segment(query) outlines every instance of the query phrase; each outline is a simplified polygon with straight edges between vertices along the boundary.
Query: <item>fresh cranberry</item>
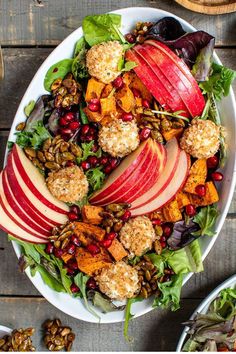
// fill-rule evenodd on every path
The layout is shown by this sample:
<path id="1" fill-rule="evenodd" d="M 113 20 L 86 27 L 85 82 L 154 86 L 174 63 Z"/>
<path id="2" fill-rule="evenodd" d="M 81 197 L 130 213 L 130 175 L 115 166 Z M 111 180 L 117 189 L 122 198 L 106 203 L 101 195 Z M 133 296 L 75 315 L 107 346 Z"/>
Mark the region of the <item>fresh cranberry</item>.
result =
<path id="1" fill-rule="evenodd" d="M 97 166 L 98 162 L 98 158 L 95 156 L 92 156 L 88 157 L 87 161 L 89 162 L 92 167 L 93 167 Z"/>
<path id="2" fill-rule="evenodd" d="M 141 94 L 139 90 L 134 88 L 132 90 L 134 97 L 139 98 L 141 97 Z"/>
<path id="3" fill-rule="evenodd" d="M 163 249 L 166 248 L 166 242 L 162 241 L 160 242 L 161 244 L 161 246 Z"/>
<path id="4" fill-rule="evenodd" d="M 130 43 L 132 44 L 136 42 L 136 37 L 131 33 L 129 33 L 125 35 L 125 39 Z"/>
<path id="5" fill-rule="evenodd" d="M 72 122 L 70 121 L 74 120 L 74 114 L 71 112 L 69 112 L 65 114 L 63 118 L 68 122 Z"/>
<path id="6" fill-rule="evenodd" d="M 106 239 L 113 241 L 116 237 L 117 239 L 118 234 L 115 232 L 111 232 L 106 234 Z"/>
<path id="7" fill-rule="evenodd" d="M 72 268 L 67 268 L 67 275 L 72 276 L 75 274 L 75 270 L 71 269 Z"/>
<path id="8" fill-rule="evenodd" d="M 103 171 L 104 171 L 105 174 L 109 174 L 112 170 L 112 166 L 110 165 L 106 165 L 108 166 L 105 166 Z"/>
<path id="9" fill-rule="evenodd" d="M 132 121 L 134 117 L 133 116 L 131 113 L 125 113 L 123 114 L 121 119 L 123 120 L 121 121 L 128 122 Z"/>
<path id="10" fill-rule="evenodd" d="M 140 131 L 139 136 L 140 140 L 143 141 L 147 139 L 149 138 L 147 137 L 149 137 L 151 133 L 151 129 L 146 127 L 144 128 Z"/>
<path id="11" fill-rule="evenodd" d="M 165 223 L 162 227 L 163 231 L 163 235 L 166 237 L 169 237 L 171 235 L 172 231 L 172 227 L 170 225 L 166 224 Z"/>
<path id="12" fill-rule="evenodd" d="M 75 245 L 73 243 L 69 243 L 67 247 L 66 248 L 67 253 L 71 255 L 74 255 L 75 253 L 75 249 L 76 251 Z"/>
<path id="13" fill-rule="evenodd" d="M 75 164 L 75 162 L 73 161 L 67 161 L 65 166 L 68 167 L 74 166 Z"/>
<path id="14" fill-rule="evenodd" d="M 80 292 L 80 291 L 79 287 L 75 284 L 73 283 L 70 287 L 70 289 L 72 293 L 76 293 Z"/>
<path id="15" fill-rule="evenodd" d="M 121 220 L 125 222 L 129 220 L 131 216 L 131 212 L 128 210 L 127 209 L 121 217 Z"/>
<path id="16" fill-rule="evenodd" d="M 59 120 L 59 125 L 63 127 L 66 126 L 67 126 L 68 122 L 69 121 L 66 121 L 64 117 L 61 117 Z"/>
<path id="17" fill-rule="evenodd" d="M 113 86 L 117 89 L 123 88 L 122 87 L 124 83 L 123 80 L 121 76 L 118 76 L 113 82 Z"/>
<path id="18" fill-rule="evenodd" d="M 167 238 L 168 237 L 162 236 L 160 238 L 161 243 L 162 242 L 166 242 Z"/>
<path id="19" fill-rule="evenodd" d="M 88 106 L 89 110 L 93 112 L 98 112 L 100 107 L 99 106 L 98 104 L 89 103 Z"/>
<path id="20" fill-rule="evenodd" d="M 46 253 L 48 254 L 52 254 L 53 253 L 54 247 L 52 243 L 47 243 L 45 250 Z"/>
<path id="21" fill-rule="evenodd" d="M 73 131 L 77 130 L 80 126 L 80 123 L 77 121 L 72 121 L 74 122 L 70 122 L 68 128 L 72 130 Z"/>
<path id="22" fill-rule="evenodd" d="M 101 251 L 98 245 L 92 243 L 88 245 L 87 246 L 87 250 L 93 255 L 95 255 L 101 252 Z"/>
<path id="23" fill-rule="evenodd" d="M 206 193 L 206 189 L 205 185 L 201 184 L 200 184 L 196 186 L 195 191 L 198 196 L 203 197 L 204 197 Z"/>
<path id="24" fill-rule="evenodd" d="M 86 143 L 87 142 L 91 142 L 93 139 L 94 141 L 94 137 L 91 135 L 87 135 L 85 138 Z"/>
<path id="25" fill-rule="evenodd" d="M 75 221 L 78 220 L 78 214 L 71 212 L 70 212 L 66 215 L 68 215 L 68 219 L 71 221 Z"/>
<path id="26" fill-rule="evenodd" d="M 161 220 L 159 219 L 153 219 L 152 222 L 153 225 L 159 225 L 157 226 L 161 225 Z"/>
<path id="27" fill-rule="evenodd" d="M 82 126 L 81 130 L 81 134 L 86 135 L 89 131 L 90 128 L 88 124 L 86 124 Z"/>
<path id="28" fill-rule="evenodd" d="M 213 180 L 218 182 L 223 180 L 223 174 L 219 172 L 213 172 L 211 175 L 211 177 Z"/>
<path id="29" fill-rule="evenodd" d="M 99 163 L 102 165 L 106 165 L 108 161 L 108 157 L 107 156 L 103 156 L 99 159 Z"/>
<path id="30" fill-rule="evenodd" d="M 213 169 L 217 168 L 219 161 L 218 157 L 216 155 L 214 156 L 213 156 L 207 159 L 207 165 L 208 169 Z"/>
<path id="31" fill-rule="evenodd" d="M 75 213 L 77 215 L 81 214 L 80 213 L 80 209 L 79 206 L 75 205 L 71 206 L 70 207 L 70 212 Z"/>
<path id="32" fill-rule="evenodd" d="M 64 135 L 68 135 L 66 136 L 73 134 L 71 129 L 67 128 L 62 128 L 60 131 L 61 134 Z"/>
<path id="33" fill-rule="evenodd" d="M 109 248 L 111 246 L 112 242 L 112 240 L 106 239 L 103 240 L 99 243 L 105 248 Z"/>
<path id="34" fill-rule="evenodd" d="M 53 253 L 56 258 L 61 258 L 62 254 L 63 256 L 64 251 L 62 249 L 58 248 L 54 248 Z"/>
<path id="35" fill-rule="evenodd" d="M 92 99 L 91 99 L 89 103 L 97 105 L 100 105 L 100 100 L 98 98 L 94 98 Z"/>
<path id="36" fill-rule="evenodd" d="M 72 235 L 70 238 L 71 241 L 74 245 L 78 247 L 81 246 L 81 243 L 79 239 L 76 235 Z"/>
<path id="37" fill-rule="evenodd" d="M 142 106 L 145 108 L 149 108 L 150 106 L 150 104 L 148 100 L 144 99 L 142 101 Z"/>
<path id="38" fill-rule="evenodd" d="M 95 280 L 92 276 L 91 278 L 89 278 L 86 284 L 86 285 L 88 289 L 92 289 L 93 290 L 97 288 L 97 285 Z"/>
<path id="39" fill-rule="evenodd" d="M 81 166 L 83 170 L 87 170 L 91 167 L 89 162 L 87 161 L 83 161 L 82 163 L 81 161 Z"/>
<path id="40" fill-rule="evenodd" d="M 194 206 L 192 204 L 188 204 L 187 206 L 186 204 L 185 211 L 188 216 L 194 216 L 196 214 L 196 210 Z"/>
<path id="41" fill-rule="evenodd" d="M 74 270 L 78 270 L 78 265 L 75 259 L 71 259 L 67 262 L 67 266 L 71 269 Z"/>
<path id="42" fill-rule="evenodd" d="M 117 160 L 119 159 L 114 158 L 110 158 L 109 160 L 111 168 L 113 169 L 117 167 L 119 161 Z"/>
<path id="43" fill-rule="evenodd" d="M 97 129 L 93 127 L 90 127 L 89 132 L 89 134 L 94 136 L 95 135 L 97 134 Z"/>

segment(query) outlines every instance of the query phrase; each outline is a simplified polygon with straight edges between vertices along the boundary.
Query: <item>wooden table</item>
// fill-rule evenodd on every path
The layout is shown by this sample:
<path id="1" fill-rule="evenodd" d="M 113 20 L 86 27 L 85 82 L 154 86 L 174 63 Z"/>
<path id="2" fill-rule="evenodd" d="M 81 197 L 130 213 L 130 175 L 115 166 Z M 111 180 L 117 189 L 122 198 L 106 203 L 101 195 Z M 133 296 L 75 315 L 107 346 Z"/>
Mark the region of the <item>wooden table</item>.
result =
<path id="1" fill-rule="evenodd" d="M 45 319 L 59 317 L 63 323 L 70 325 L 77 334 L 74 350 L 79 351 L 174 351 L 182 329 L 181 322 L 187 319 L 204 297 L 217 285 L 236 271 L 236 259 L 235 255 L 236 239 L 234 234 L 236 227 L 236 198 L 235 196 L 223 228 L 215 245 L 204 263 L 205 269 L 203 273 L 193 276 L 184 288 L 182 293 L 181 310 L 174 313 L 161 310 L 155 310 L 146 315 L 132 321 L 130 331 L 135 340 L 131 347 L 126 343 L 122 335 L 123 323 L 108 325 L 90 324 L 70 318 L 55 308 L 42 298 L 25 275 L 20 273 L 17 266 L 17 261 L 11 245 L 7 240 L 5 233 L 1 232 L 0 243 L 0 323 L 10 327 L 19 327 L 34 326 L 37 330 L 34 341 L 38 350 L 43 350 L 40 331 L 40 326 Z M 208 32 L 216 37 L 216 51 L 224 64 L 236 70 L 236 33 L 235 29 L 236 19 L 236 13 L 218 16 L 209 16 L 193 13 L 175 4 L 173 0 L 159 0 L 155 1 L 135 0 L 123 0 L 119 1 L 105 0 L 44 0 L 41 7 L 34 0 L 0 0 L 0 44 L 2 45 L 5 65 L 5 78 L 0 84 L 0 165 L 3 163 L 4 151 L 8 135 L 15 113 L 23 94 L 38 68 L 56 45 L 81 24 L 82 19 L 85 15 L 99 13 L 132 6 L 147 6 L 170 11 L 188 21 L 197 28 Z"/>

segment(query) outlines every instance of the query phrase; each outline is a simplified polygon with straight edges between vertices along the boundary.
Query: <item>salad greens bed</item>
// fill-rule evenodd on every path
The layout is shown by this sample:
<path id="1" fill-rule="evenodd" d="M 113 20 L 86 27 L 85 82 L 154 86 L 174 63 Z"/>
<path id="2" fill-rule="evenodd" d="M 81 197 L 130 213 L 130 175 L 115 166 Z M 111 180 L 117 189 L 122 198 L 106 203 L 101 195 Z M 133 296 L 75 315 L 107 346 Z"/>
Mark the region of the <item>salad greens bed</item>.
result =
<path id="1" fill-rule="evenodd" d="M 208 311 L 204 314 L 198 313 L 193 320 L 190 320 L 183 324 L 189 326 L 188 332 L 189 337 L 182 350 L 188 352 L 192 352 L 199 351 L 203 352 L 208 351 L 212 352 L 223 351 L 235 351 L 236 341 L 236 334 L 235 330 L 236 318 L 236 289 L 228 288 L 221 291 L 217 297 L 210 305 Z"/>
<path id="2" fill-rule="evenodd" d="M 175 272 L 170 281 L 157 284 L 161 295 L 153 299 L 153 307 L 169 307 L 174 311 L 180 307 L 180 296 L 184 276 L 192 272 L 197 273 L 203 270 L 200 248 L 198 238 L 204 235 L 209 236 L 214 236 L 214 227 L 218 212 L 215 205 L 202 208 L 192 220 L 187 220 L 176 223 L 173 234 L 169 240 L 172 250 L 166 249 L 159 255 L 152 253 L 147 254 L 157 269 L 159 277 L 164 275 L 164 269 L 170 267 Z M 225 67 L 211 62 L 214 45 L 214 38 L 200 31 L 192 34 L 184 34 L 174 19 L 167 18 L 167 24 L 170 31 L 174 29 L 176 33 L 175 40 L 168 39 L 168 33 L 162 33 L 163 29 L 156 26 L 153 36 L 164 43 L 177 50 L 181 48 L 184 60 L 191 63 L 193 75 L 201 81 L 199 85 L 207 99 L 206 107 L 200 119 L 210 119 L 221 126 L 220 114 L 216 103 L 229 94 L 231 82 L 236 76 L 235 72 Z M 128 300 L 126 306 L 118 306 L 97 291 L 86 291 L 86 284 L 89 277 L 80 272 L 75 276 L 69 276 L 61 260 L 45 252 L 45 245 L 39 245 L 22 242 L 9 235 L 9 240 L 16 242 L 22 247 L 22 255 L 19 262 L 22 271 L 29 267 L 32 277 L 38 272 L 49 287 L 58 292 L 63 292 L 82 299 L 86 307 L 94 316 L 99 317 L 91 306 L 91 302 L 104 313 L 125 309 L 125 319 L 124 334 L 128 339 L 128 322 L 133 317 L 132 310 L 132 304 L 143 299 L 139 297 Z M 112 40 L 117 40 L 123 45 L 125 50 L 132 46 L 120 32 L 121 16 L 114 14 L 107 14 L 103 15 L 88 16 L 84 19 L 82 24 L 84 36 L 79 39 L 75 46 L 73 58 L 62 60 L 50 67 L 46 74 L 44 81 L 44 87 L 49 92 L 53 82 L 71 72 L 83 88 L 86 80 L 89 76 L 85 62 L 86 51 L 93 45 Z M 221 334 L 222 342 L 226 341 L 225 336 L 221 332 L 224 324 L 231 323 L 235 312 L 235 302 L 236 294 L 234 290 L 225 290 L 211 306 L 208 315 L 198 315 L 195 321 L 187 322 L 191 327 L 191 339 L 185 344 L 185 349 L 192 350 L 203 346 L 208 335 L 207 329 L 214 323 L 214 333 Z M 26 127 L 24 131 L 16 133 L 16 143 L 23 148 L 30 147 L 37 149 L 50 135 L 46 121 L 53 111 L 52 102 L 44 95 L 37 102 L 31 101 L 25 108 L 25 113 L 27 117 Z M 105 174 L 99 166 L 86 171 L 91 193 L 101 188 L 105 178 Z M 101 149 L 93 151 L 94 141 L 81 144 L 82 154 L 78 159 L 78 164 L 86 160 L 90 156 L 101 157 Z M 126 62 L 122 57 L 119 64 L 122 71 L 129 71 L 137 65 L 133 62 Z M 221 163 L 223 167 L 226 156 L 226 149 L 225 136 L 221 133 Z M 80 103 L 80 118 L 83 124 L 87 124 L 88 120 L 83 110 L 83 103 Z M 79 293 L 73 294 L 70 289 L 73 282 L 81 289 Z M 200 50 L 197 44 L 199 40 L 204 40 L 206 45 Z M 129 262 L 133 265 L 139 261 L 139 257 L 135 257 Z M 195 57 L 191 51 L 190 41 L 195 48 Z M 13 144 L 9 142 L 9 149 Z"/>

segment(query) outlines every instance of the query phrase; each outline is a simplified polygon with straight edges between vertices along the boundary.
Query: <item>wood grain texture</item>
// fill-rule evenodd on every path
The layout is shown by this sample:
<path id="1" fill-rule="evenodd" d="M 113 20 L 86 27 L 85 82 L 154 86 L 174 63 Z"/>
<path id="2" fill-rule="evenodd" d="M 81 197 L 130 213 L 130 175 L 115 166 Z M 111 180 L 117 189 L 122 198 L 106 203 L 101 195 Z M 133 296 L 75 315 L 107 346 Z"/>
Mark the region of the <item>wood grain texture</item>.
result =
<path id="1" fill-rule="evenodd" d="M 236 10 L 236 1 L 234 0 L 182 0 L 175 0 L 177 3 L 192 11 L 198 12 L 202 14 L 215 15 L 228 13 L 235 12 Z"/>
<path id="2" fill-rule="evenodd" d="M 46 349 L 42 342 L 41 324 L 48 318 L 60 318 L 63 324 L 71 327 L 76 334 L 76 338 L 72 351 L 99 351 L 113 351 L 117 352 L 124 351 L 175 351 L 178 340 L 183 328 L 181 323 L 189 318 L 193 311 L 200 303 L 200 299 L 184 299 L 181 305 L 181 309 L 173 313 L 159 309 L 131 321 L 130 326 L 130 335 L 134 338 L 134 342 L 130 346 L 125 340 L 123 336 L 123 323 L 107 324 L 94 324 L 88 323 L 71 318 L 55 308 L 43 299 L 11 298 L 5 298 L 3 296 L 0 300 L 0 323 L 11 328 L 15 328 L 32 326 L 36 328 L 36 333 L 32 339 L 38 351 L 45 351 Z"/>
<path id="3" fill-rule="evenodd" d="M 87 15 L 106 12 L 120 8 L 139 6 L 147 6 L 172 12 L 186 20 L 197 28 L 208 32 L 216 37 L 216 44 L 220 46 L 232 46 L 236 44 L 235 20 L 235 13 L 218 16 L 208 16 L 195 13 L 183 8 L 172 0 L 119 0 L 121 1 L 107 0 L 96 1 L 92 0 L 82 0 L 78 1 L 70 0 L 43 0 L 44 7 L 35 6 L 34 0 L 1 0 L 0 5 L 0 44 L 7 46 L 44 45 L 56 45 L 73 31 L 81 25 L 83 17 Z"/>

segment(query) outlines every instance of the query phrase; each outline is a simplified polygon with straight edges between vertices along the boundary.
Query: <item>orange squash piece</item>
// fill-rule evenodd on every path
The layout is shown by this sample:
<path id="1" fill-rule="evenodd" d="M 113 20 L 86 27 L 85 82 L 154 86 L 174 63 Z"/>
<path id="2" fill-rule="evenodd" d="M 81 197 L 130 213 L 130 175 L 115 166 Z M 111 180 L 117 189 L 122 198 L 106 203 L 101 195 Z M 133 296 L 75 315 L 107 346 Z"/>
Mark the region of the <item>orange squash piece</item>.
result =
<path id="1" fill-rule="evenodd" d="M 176 222 L 182 220 L 182 215 L 180 210 L 179 209 L 178 204 L 176 200 L 173 200 L 162 208 L 163 215 L 165 219 L 165 221 L 170 222 Z"/>
<path id="2" fill-rule="evenodd" d="M 84 107 L 86 108 L 83 108 L 83 110 L 87 117 L 89 121 L 94 122 L 100 122 L 103 118 L 103 116 L 98 112 L 94 112 L 90 111 L 88 107 Z"/>
<path id="3" fill-rule="evenodd" d="M 200 197 L 196 195 L 192 194 L 189 194 L 190 203 L 196 206 L 205 206 L 213 204 L 219 201 L 219 196 L 216 188 L 213 182 L 211 181 L 205 183 L 206 193 L 204 197 Z"/>
<path id="4" fill-rule="evenodd" d="M 190 200 L 189 199 L 188 194 L 183 191 L 181 191 L 177 193 L 175 198 L 177 202 L 179 210 L 180 209 L 181 209 L 187 205 L 190 204 Z"/>
<path id="5" fill-rule="evenodd" d="M 113 116 L 116 115 L 117 111 L 116 110 L 116 100 L 114 96 L 110 96 L 112 97 L 101 98 L 100 100 L 101 108 L 101 113 L 102 117 L 107 116 L 105 115 L 109 115 Z"/>
<path id="6" fill-rule="evenodd" d="M 81 213 L 82 211 L 82 217 L 84 222 L 87 223 L 94 225 L 98 225 L 102 222 L 102 218 L 100 215 L 100 214 L 103 210 L 103 208 L 98 206 L 86 205 L 85 204 L 82 208 Z"/>
<path id="7" fill-rule="evenodd" d="M 112 260 L 110 256 L 106 250 L 102 248 L 100 253 L 94 256 L 89 253 L 85 248 L 79 247 L 81 248 L 77 248 L 76 257 L 77 264 L 79 269 L 86 274 L 90 276 L 92 276 L 98 271 L 105 267 L 107 267 L 111 265 L 112 264 Z"/>
<path id="8" fill-rule="evenodd" d="M 99 81 L 92 77 L 88 81 L 85 97 L 85 101 L 88 102 L 92 99 L 95 98 L 96 98 L 100 99 L 102 92 L 105 86 L 105 84 Z"/>
<path id="9" fill-rule="evenodd" d="M 87 235 L 89 238 L 93 238 L 100 242 L 101 241 L 104 239 L 105 234 L 105 230 L 97 226 L 85 223 L 86 222 L 76 222 L 72 223 L 71 227 L 74 233 L 79 235 L 82 234 L 86 237 Z"/>
<path id="10" fill-rule="evenodd" d="M 201 184 L 205 184 L 206 179 L 207 175 L 207 166 L 206 159 L 197 159 L 193 164 L 190 169 L 190 172 L 188 178 L 184 187 L 184 191 L 189 193 L 196 194 L 197 194 L 195 190 L 196 187 Z"/>
<path id="11" fill-rule="evenodd" d="M 121 242 L 116 239 L 115 238 L 112 242 L 111 246 L 108 249 L 108 250 L 112 256 L 115 260 L 115 261 L 119 261 L 128 255 L 128 254 L 121 243 Z"/>
<path id="12" fill-rule="evenodd" d="M 178 139 L 182 135 L 183 129 L 184 128 L 173 128 L 168 131 L 164 131 L 163 129 L 162 134 L 163 135 L 166 141 L 168 141 L 175 137 Z"/>
<path id="13" fill-rule="evenodd" d="M 126 85 L 124 85 L 120 90 L 115 93 L 115 98 L 118 105 L 127 113 L 131 112 L 133 108 L 134 108 L 136 103 L 132 90 Z"/>

